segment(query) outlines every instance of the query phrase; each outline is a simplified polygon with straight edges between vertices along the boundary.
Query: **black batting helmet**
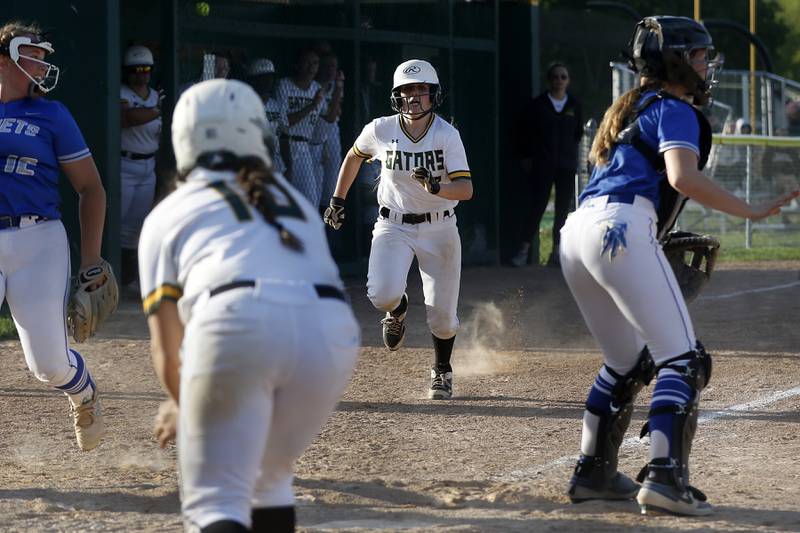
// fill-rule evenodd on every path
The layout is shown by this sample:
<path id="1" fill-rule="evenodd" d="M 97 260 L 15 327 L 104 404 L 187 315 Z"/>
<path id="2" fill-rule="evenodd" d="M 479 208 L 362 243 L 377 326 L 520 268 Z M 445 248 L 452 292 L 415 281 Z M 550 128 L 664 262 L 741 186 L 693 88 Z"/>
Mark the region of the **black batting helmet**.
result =
<path id="1" fill-rule="evenodd" d="M 654 16 L 645 18 L 637 24 L 628 46 L 628 63 L 631 69 L 643 76 L 683 85 L 694 98 L 694 104 L 703 105 L 709 101 L 711 87 L 716 83 L 714 76 L 722 62 L 713 55 L 714 50 L 712 38 L 704 26 L 691 18 L 671 16 Z M 707 74 L 705 79 L 701 78 L 691 65 L 690 60 L 692 52 L 700 49 L 707 49 Z"/>

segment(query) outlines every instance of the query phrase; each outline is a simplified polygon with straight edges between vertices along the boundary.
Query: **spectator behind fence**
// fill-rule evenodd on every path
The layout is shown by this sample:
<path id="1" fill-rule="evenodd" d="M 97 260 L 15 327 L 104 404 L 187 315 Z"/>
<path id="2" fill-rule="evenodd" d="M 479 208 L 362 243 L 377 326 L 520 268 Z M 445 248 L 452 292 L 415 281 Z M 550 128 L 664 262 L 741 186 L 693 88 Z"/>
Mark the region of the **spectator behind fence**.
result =
<path id="1" fill-rule="evenodd" d="M 320 113 L 324 92 L 321 86 L 314 80 L 319 67 L 319 57 L 312 49 L 304 49 L 296 58 L 293 76 L 281 79 L 278 83 L 276 93 L 277 100 L 287 107 L 289 128 L 288 135 L 291 157 L 291 167 L 290 182 L 314 205 L 319 205 L 322 190 L 321 185 L 321 175 L 314 163 L 310 147 L 310 142 Z"/>
<path id="2" fill-rule="evenodd" d="M 145 217 L 153 205 L 156 183 L 156 153 L 158 149 L 162 123 L 160 106 L 163 95 L 149 86 L 154 60 L 151 52 L 147 47 L 137 45 L 127 48 L 123 61 L 123 81 L 120 87 L 121 119 L 121 159 L 120 163 L 121 193 L 120 243 L 121 247 L 121 285 L 125 286 L 138 281 L 138 264 L 137 253 L 139 234 Z"/>
<path id="3" fill-rule="evenodd" d="M 288 113 L 286 103 L 278 100 L 274 97 L 275 81 L 275 68 L 273 62 L 265 57 L 253 61 L 249 66 L 247 72 L 249 82 L 262 99 L 267 117 L 271 130 L 265 141 L 270 152 L 275 170 L 287 176 L 291 174 L 291 158 L 288 140 Z"/>
<path id="4" fill-rule="evenodd" d="M 529 203 L 524 212 L 518 236 L 519 248 L 511 260 L 512 265 L 521 266 L 528 262 L 538 262 L 539 250 L 531 250 L 531 240 L 538 236 L 541 219 L 547 207 L 552 189 L 555 184 L 555 217 L 553 227 L 553 249 L 548 261 L 548 266 L 558 266 L 559 232 L 565 221 L 574 195 L 574 179 L 578 164 L 578 148 L 583 132 L 582 110 L 580 102 L 566 91 L 570 81 L 568 69 L 563 63 L 555 62 L 550 65 L 546 72 L 548 90 L 529 102 L 519 117 L 516 131 L 518 152 L 522 165 L 524 194 Z"/>
<path id="5" fill-rule="evenodd" d="M 312 154 L 318 165 L 317 171 L 321 174 L 322 199 L 327 199 L 332 196 L 335 188 L 342 160 L 339 121 L 342 111 L 342 101 L 345 76 L 338 66 L 338 57 L 330 51 L 321 57 L 316 80 L 321 86 L 324 92 L 323 104 L 320 116 L 316 123 L 311 144 Z"/>

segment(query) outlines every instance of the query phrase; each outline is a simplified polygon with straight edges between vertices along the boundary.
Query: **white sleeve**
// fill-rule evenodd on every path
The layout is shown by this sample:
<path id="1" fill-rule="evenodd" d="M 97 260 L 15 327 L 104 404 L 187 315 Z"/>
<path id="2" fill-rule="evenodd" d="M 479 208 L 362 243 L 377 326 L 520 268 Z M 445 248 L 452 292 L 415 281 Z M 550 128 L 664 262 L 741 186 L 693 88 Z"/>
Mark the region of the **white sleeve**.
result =
<path id="1" fill-rule="evenodd" d="M 372 121 L 364 127 L 361 133 L 356 140 L 353 146 L 353 150 L 356 155 L 364 159 L 373 159 L 377 155 L 378 149 L 378 145 L 375 133 L 375 121 Z"/>
<path id="2" fill-rule="evenodd" d="M 153 212 L 145 221 L 141 233 L 138 252 L 139 263 L 140 286 L 144 312 L 148 316 L 156 312 L 161 302 L 165 300 L 172 300 L 177 302 L 183 294 L 178 279 L 178 270 L 171 243 L 175 241 L 166 236 L 160 223 L 154 219 L 157 212 Z"/>
<path id="3" fill-rule="evenodd" d="M 464 147 L 457 129 L 452 129 L 448 134 L 446 149 L 446 169 L 448 177 L 451 181 L 459 179 L 471 179 L 471 175 Z"/>

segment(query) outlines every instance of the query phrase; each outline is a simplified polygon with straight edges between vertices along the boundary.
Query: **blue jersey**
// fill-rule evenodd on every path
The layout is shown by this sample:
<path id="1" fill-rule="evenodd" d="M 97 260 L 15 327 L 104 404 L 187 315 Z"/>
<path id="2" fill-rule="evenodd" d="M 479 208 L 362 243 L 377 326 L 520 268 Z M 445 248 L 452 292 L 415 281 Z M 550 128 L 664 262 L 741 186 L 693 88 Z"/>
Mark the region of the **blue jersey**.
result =
<path id="1" fill-rule="evenodd" d="M 73 117 L 63 104 L 41 98 L 27 98 L 6 103 L 0 103 L 0 216 L 38 215 L 53 219 L 60 218 L 60 197 L 58 184 L 60 165 L 92 156 Z"/>
<path id="2" fill-rule="evenodd" d="M 595 167 L 587 187 L 580 196 L 580 201 L 589 198 L 611 194 L 637 195 L 649 198 L 658 209 L 660 181 L 666 178 L 665 174 L 658 172 L 642 154 L 632 144 L 615 144 L 610 151 L 607 164 Z M 700 157 L 700 127 L 696 113 L 689 104 L 674 98 L 658 98 L 638 116 L 638 124 L 641 134 L 641 140 L 660 154 L 672 149 L 679 148 L 689 149 Z M 652 91 L 643 93 L 637 105 L 656 94 Z"/>

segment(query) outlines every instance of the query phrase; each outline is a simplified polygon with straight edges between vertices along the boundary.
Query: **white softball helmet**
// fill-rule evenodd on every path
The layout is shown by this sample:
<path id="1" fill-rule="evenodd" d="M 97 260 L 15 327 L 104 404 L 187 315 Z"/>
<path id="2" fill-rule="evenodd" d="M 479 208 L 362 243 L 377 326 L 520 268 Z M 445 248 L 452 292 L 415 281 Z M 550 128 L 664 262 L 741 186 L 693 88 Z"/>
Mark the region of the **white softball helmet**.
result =
<path id="1" fill-rule="evenodd" d="M 272 61 L 266 58 L 261 58 L 253 61 L 250 65 L 248 69 L 248 76 L 256 76 L 275 73 L 275 69 L 274 65 Z"/>
<path id="2" fill-rule="evenodd" d="M 130 47 L 126 50 L 123 62 L 123 67 L 138 66 L 152 66 L 154 63 L 152 52 L 147 47 L 139 45 L 135 45 Z"/>
<path id="3" fill-rule="evenodd" d="M 176 103 L 171 130 L 173 147 L 179 173 L 185 173 L 195 166 L 199 157 L 204 154 L 228 152 L 240 157 L 247 156 L 260 157 L 269 167 L 272 163 L 263 139 L 269 131 L 266 115 L 261 99 L 249 85 L 240 81 L 219 78 L 197 83 L 185 91 Z"/>
<path id="4" fill-rule="evenodd" d="M 430 90 L 432 106 L 431 111 L 436 108 L 441 104 L 442 98 L 441 86 L 439 80 L 438 75 L 435 69 L 429 62 L 418 59 L 412 59 L 399 64 L 395 70 L 393 78 L 393 85 L 390 100 L 391 106 L 396 112 L 401 113 L 402 105 L 399 88 L 405 85 L 422 83 L 430 85 Z"/>
<path id="5" fill-rule="evenodd" d="M 24 46 L 38 48 L 45 51 L 46 55 L 54 53 L 54 49 L 51 43 L 45 39 L 42 35 L 36 35 L 24 34 L 17 36 L 13 36 L 8 43 L 7 47 L 3 46 L 0 52 L 7 53 L 10 58 L 14 63 L 30 80 L 42 93 L 46 93 L 54 89 L 58 82 L 59 76 L 59 68 L 51 63 L 21 54 L 19 49 Z M 24 57 L 27 61 L 40 64 L 45 68 L 44 73 L 40 76 L 34 77 L 23 68 L 20 64 L 20 57 Z"/>

